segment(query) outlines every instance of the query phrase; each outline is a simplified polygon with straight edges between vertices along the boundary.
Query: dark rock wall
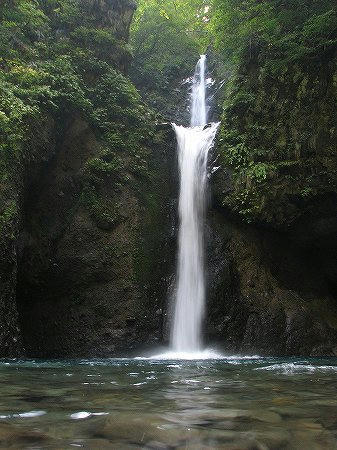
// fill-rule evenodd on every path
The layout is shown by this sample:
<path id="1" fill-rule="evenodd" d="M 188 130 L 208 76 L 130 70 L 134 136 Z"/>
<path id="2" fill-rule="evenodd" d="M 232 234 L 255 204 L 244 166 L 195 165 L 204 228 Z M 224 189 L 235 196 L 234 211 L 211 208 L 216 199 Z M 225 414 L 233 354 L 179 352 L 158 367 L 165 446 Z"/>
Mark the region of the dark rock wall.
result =
<path id="1" fill-rule="evenodd" d="M 0 196 L 9 199 L 4 212 L 12 215 L 11 220 L 6 220 L 6 223 L 1 225 L 0 244 L 0 315 L 1 319 L 0 330 L 0 340 L 1 354 L 4 356 L 12 356 L 20 354 L 21 349 L 20 334 L 16 304 L 16 290 L 17 268 L 17 235 L 19 224 L 19 212 L 16 207 L 17 197 L 16 193 L 6 187 L 1 189 Z"/>
<path id="2" fill-rule="evenodd" d="M 40 115 L 38 122 L 28 128 L 30 134 L 17 158 L 1 159 L 0 208 L 1 243 L 0 264 L 1 274 L 0 283 L 1 301 L 0 356 L 14 356 L 23 355 L 51 357 L 126 354 L 134 349 L 158 342 L 161 338 L 167 286 L 165 278 L 169 267 L 173 265 L 171 245 L 166 252 L 169 233 L 169 206 L 172 152 L 171 137 L 154 128 L 154 120 L 149 118 L 152 113 L 141 104 L 133 87 L 119 72 L 127 70 L 127 60 L 123 52 L 120 59 L 116 58 L 122 38 L 126 42 L 135 5 L 127 1 L 107 1 L 93 2 L 89 0 L 83 3 L 83 10 L 96 19 L 94 25 L 114 31 L 117 45 L 110 48 L 111 58 L 102 64 L 103 69 L 109 63 L 113 69 L 107 78 L 107 85 L 97 88 L 99 74 L 89 69 L 83 79 L 89 94 L 93 86 L 97 90 L 98 110 L 107 109 L 109 133 L 79 108 L 63 109 L 61 116 Z"/>
<path id="3" fill-rule="evenodd" d="M 23 215 L 26 190 L 26 184 L 30 178 L 34 177 L 37 169 L 43 160 L 50 158 L 54 150 L 54 123 L 51 117 L 47 116 L 39 122 L 42 130 L 37 140 L 33 135 L 27 139 L 27 145 L 35 150 L 31 153 L 32 163 L 27 167 L 21 157 L 15 154 L 10 158 L 0 158 L 0 174 L 1 178 L 0 187 L 0 357 L 11 357 L 18 356 L 23 354 L 22 338 L 17 307 L 17 283 L 20 258 L 25 245 L 24 236 L 21 232 L 24 220 Z"/>
<path id="4" fill-rule="evenodd" d="M 337 305 L 335 291 L 330 288 L 324 268 L 310 246 L 299 244 L 291 235 L 241 224 L 227 212 L 215 208 L 210 212 L 209 223 L 210 230 L 208 254 L 209 264 L 209 294 L 208 315 L 206 329 L 209 341 L 217 342 L 224 351 L 244 354 L 334 356 L 337 350 Z"/>
<path id="5" fill-rule="evenodd" d="M 210 297 L 209 302 L 208 331 L 211 340 L 216 340 L 231 352 L 289 355 L 335 355 L 337 347 L 337 240 L 336 117 L 335 113 L 336 93 L 336 44 L 323 48 L 312 47 L 309 59 L 303 55 L 276 68 L 270 65 L 277 56 L 273 53 L 267 55 L 260 49 L 249 52 L 226 83 L 222 122 L 216 149 L 218 169 L 212 180 L 213 202 L 209 224 Z"/>
<path id="6" fill-rule="evenodd" d="M 281 72 L 272 73 L 259 65 L 258 61 L 250 60 L 243 64 L 228 86 L 224 108 L 219 144 L 219 152 L 223 167 L 228 169 L 222 173 L 224 178 L 217 192 L 218 201 L 240 215 L 244 221 L 261 223 L 284 230 L 294 226 L 300 220 L 306 221 L 309 216 L 318 220 L 328 220 L 336 232 L 336 201 L 337 197 L 336 126 L 335 108 L 337 91 L 336 47 L 327 52 L 315 55 L 309 65 L 307 60 L 285 66 Z"/>
<path id="7" fill-rule="evenodd" d="M 130 27 L 135 9 L 136 10 L 137 6 L 135 2 L 130 0 L 86 0 L 83 5 L 84 11 L 88 12 L 91 15 L 96 17 L 96 23 L 98 27 L 108 27 L 117 37 L 122 38 L 128 42 Z"/>
<path id="8" fill-rule="evenodd" d="M 25 203 L 26 215 L 24 234 L 26 243 L 21 260 L 18 287 L 18 303 L 26 353 L 31 356 L 105 356 L 130 354 L 134 350 L 158 343 L 162 338 L 162 326 L 167 286 L 165 280 L 166 273 L 172 263 L 167 245 L 168 227 L 170 163 L 172 147 L 159 144 L 149 158 L 151 165 L 155 166 L 155 177 L 140 182 L 135 180 L 116 189 L 113 183 L 104 185 L 105 198 L 109 199 L 111 211 L 119 216 L 114 223 L 95 220 L 79 201 L 81 193 L 81 172 L 86 161 L 98 152 L 99 145 L 88 123 L 77 117 L 68 126 L 55 158 L 43 171 L 43 175 L 30 188 L 30 194 Z"/>

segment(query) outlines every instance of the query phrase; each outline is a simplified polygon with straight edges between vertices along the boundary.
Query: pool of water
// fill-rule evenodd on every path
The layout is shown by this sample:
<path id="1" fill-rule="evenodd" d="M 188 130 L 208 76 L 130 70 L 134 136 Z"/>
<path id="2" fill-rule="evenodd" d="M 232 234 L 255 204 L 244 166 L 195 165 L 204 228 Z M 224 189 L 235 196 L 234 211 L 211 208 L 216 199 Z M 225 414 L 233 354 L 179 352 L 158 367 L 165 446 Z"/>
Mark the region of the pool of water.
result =
<path id="1" fill-rule="evenodd" d="M 244 358 L 233 358 L 183 361 L 175 360 L 117 359 L 93 360 L 40 361 L 28 360 L 0 360 L 0 448 L 45 449 L 49 448 L 132 449 L 252 449 L 337 449 L 337 358 L 316 359 Z"/>

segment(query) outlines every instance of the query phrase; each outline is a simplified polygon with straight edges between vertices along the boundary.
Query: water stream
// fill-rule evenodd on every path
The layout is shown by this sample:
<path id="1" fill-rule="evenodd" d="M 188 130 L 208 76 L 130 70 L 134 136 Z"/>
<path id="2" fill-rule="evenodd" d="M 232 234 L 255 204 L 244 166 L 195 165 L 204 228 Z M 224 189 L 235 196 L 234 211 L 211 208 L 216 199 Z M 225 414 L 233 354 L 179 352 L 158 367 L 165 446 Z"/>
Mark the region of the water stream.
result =
<path id="1" fill-rule="evenodd" d="M 202 349 L 201 331 L 205 302 L 204 247 L 204 225 L 206 189 L 207 185 L 207 164 L 208 154 L 213 144 L 218 126 L 217 122 L 207 126 L 207 105 L 206 56 L 202 55 L 198 61 L 193 79 L 191 102 L 191 126 L 187 128 L 173 124 L 177 139 L 180 182 L 179 207 L 179 235 L 177 281 L 174 315 L 171 336 L 171 349 L 176 354 L 200 353 Z"/>
<path id="2" fill-rule="evenodd" d="M 254 449 L 273 450 L 335 450 L 337 446 L 337 395 L 336 388 L 337 358 L 316 359 L 248 358 L 230 357 L 216 360 L 167 361 L 121 359 L 44 361 L 0 361 L 0 448 L 27 449 L 69 449 L 73 448 L 100 449 L 129 449 L 250 450 Z"/>

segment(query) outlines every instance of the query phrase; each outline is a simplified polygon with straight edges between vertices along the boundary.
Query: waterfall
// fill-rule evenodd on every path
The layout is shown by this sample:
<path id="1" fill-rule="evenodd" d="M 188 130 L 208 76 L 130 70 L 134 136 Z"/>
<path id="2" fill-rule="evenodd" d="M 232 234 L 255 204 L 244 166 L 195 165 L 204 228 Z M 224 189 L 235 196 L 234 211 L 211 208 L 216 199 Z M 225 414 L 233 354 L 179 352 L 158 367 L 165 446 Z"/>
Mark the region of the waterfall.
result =
<path id="1" fill-rule="evenodd" d="M 202 321 L 205 307 L 204 233 L 204 226 L 207 179 L 207 158 L 214 141 L 218 126 L 216 122 L 206 128 L 207 116 L 206 56 L 202 55 L 198 61 L 193 79 L 191 102 L 191 126 L 187 128 L 173 124 L 178 144 L 178 154 L 180 181 L 179 208 L 179 234 L 177 280 L 174 314 L 171 336 L 171 347 L 174 352 L 181 353 L 191 353 L 200 352 L 202 347 L 201 334 Z"/>
<path id="2" fill-rule="evenodd" d="M 196 66 L 196 67 L 193 79 L 192 93 L 191 122 L 191 127 L 199 126 L 203 126 L 207 124 L 206 96 L 206 79 L 205 75 L 206 71 L 206 56 L 202 54 Z"/>

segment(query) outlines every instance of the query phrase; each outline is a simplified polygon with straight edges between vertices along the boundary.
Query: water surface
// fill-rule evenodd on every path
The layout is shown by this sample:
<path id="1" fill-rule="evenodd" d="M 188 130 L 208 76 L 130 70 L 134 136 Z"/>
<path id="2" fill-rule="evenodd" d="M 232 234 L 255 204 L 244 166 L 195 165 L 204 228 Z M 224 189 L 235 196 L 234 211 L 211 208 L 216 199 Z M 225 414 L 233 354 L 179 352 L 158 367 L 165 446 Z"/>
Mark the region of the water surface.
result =
<path id="1" fill-rule="evenodd" d="M 125 449 L 143 448 L 148 449 L 301 449 L 337 449 L 337 399 L 336 392 L 337 358 L 318 359 L 240 358 L 233 357 L 219 360 L 180 361 L 170 360 L 122 359 L 59 361 L 0 361 L 0 447 L 36 449 L 56 448 Z"/>

